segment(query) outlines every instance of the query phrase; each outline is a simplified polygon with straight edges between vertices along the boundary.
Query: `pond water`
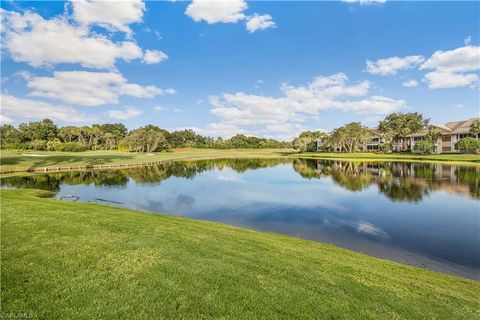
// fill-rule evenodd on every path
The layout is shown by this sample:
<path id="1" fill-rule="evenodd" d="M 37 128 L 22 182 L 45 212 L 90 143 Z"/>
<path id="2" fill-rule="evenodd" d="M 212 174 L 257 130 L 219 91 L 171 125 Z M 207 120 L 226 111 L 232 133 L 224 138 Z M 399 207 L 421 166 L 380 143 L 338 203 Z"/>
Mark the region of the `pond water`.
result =
<path id="1" fill-rule="evenodd" d="M 47 189 L 56 192 L 59 199 L 68 195 L 78 196 L 79 200 L 110 204 L 136 209 L 180 215 L 282 234 L 329 243 L 374 256 L 469 278 L 480 279 L 480 168 L 418 163 L 361 163 L 298 159 L 231 159 L 171 163 L 130 169 L 55 173 L 0 179 L 2 187 Z"/>

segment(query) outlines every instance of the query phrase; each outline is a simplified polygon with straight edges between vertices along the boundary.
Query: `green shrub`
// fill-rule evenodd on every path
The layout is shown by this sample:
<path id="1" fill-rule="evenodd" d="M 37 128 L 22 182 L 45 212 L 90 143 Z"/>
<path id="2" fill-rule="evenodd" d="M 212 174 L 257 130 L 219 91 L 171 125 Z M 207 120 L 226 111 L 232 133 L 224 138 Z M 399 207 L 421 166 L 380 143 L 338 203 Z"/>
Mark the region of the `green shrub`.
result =
<path id="1" fill-rule="evenodd" d="M 417 142 L 416 142 L 414 146 L 414 151 L 426 154 L 430 154 L 434 152 L 435 148 L 435 144 L 430 140 L 421 140 Z"/>
<path id="2" fill-rule="evenodd" d="M 47 150 L 50 151 L 57 151 L 59 146 L 62 144 L 60 140 L 58 139 L 53 139 L 55 140 L 48 141 L 47 144 Z"/>
<path id="3" fill-rule="evenodd" d="M 60 144 L 57 148 L 58 151 L 67 152 L 81 152 L 86 151 L 86 148 L 83 146 L 73 142 L 67 142 L 69 143 L 64 143 Z"/>
<path id="4" fill-rule="evenodd" d="M 475 152 L 479 150 L 480 150 L 480 140 L 475 138 L 470 137 L 466 137 L 459 140 L 455 145 L 456 149 L 463 151 L 470 152 Z"/>
<path id="5" fill-rule="evenodd" d="M 379 145 L 379 149 L 384 153 L 388 153 L 392 152 L 393 147 L 391 143 L 382 143 Z"/>
<path id="6" fill-rule="evenodd" d="M 33 140 L 28 143 L 28 149 L 34 150 L 37 151 L 43 151 L 47 150 L 47 141 L 45 140 Z"/>

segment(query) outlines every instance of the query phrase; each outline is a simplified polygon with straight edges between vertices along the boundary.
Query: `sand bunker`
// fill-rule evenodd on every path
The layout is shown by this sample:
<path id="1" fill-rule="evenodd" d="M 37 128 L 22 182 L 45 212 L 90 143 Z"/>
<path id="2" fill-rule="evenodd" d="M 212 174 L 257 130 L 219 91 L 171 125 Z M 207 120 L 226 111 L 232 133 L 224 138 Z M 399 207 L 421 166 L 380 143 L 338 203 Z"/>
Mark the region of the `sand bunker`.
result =
<path id="1" fill-rule="evenodd" d="M 22 156 L 35 157 L 48 157 L 48 155 L 36 154 L 21 154 Z"/>

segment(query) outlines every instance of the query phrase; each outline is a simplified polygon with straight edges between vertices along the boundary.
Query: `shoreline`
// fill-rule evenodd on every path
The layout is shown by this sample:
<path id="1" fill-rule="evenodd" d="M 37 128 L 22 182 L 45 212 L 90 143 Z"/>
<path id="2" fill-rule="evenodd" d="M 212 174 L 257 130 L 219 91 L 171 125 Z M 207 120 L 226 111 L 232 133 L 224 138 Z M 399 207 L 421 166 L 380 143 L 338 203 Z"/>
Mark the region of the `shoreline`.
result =
<path id="1" fill-rule="evenodd" d="M 35 152 L 35 158 L 24 152 L 20 154 L 12 151 L 2 151 L 1 155 L 0 178 L 20 174 L 42 173 L 72 171 L 110 169 L 132 168 L 155 165 L 177 161 L 190 161 L 216 159 L 247 158 L 272 158 L 324 160 L 355 162 L 407 162 L 480 167 L 480 155 L 468 155 L 458 154 L 445 156 L 437 155 L 393 154 L 375 154 L 357 153 L 344 154 L 322 153 L 297 153 L 290 150 L 280 149 L 178 149 L 170 153 L 136 154 L 115 152 L 87 152 L 83 153 Z M 5 161 L 19 162 L 36 161 L 41 164 L 55 157 L 63 158 L 55 164 L 44 165 L 16 166 L 5 164 Z M 123 157 L 122 162 L 114 163 L 108 157 L 114 156 Z M 103 162 L 96 164 L 88 164 L 92 161 Z M 74 165 L 68 165 L 68 162 L 79 163 Z"/>

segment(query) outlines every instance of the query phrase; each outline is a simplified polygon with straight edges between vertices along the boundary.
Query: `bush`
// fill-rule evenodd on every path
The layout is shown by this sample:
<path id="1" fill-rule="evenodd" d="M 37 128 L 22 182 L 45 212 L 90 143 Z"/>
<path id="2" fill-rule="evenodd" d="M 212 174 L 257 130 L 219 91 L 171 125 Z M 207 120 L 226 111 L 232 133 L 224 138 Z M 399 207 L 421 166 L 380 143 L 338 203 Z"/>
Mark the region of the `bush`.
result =
<path id="1" fill-rule="evenodd" d="M 58 145 L 57 149 L 58 151 L 67 152 L 81 152 L 86 151 L 86 148 L 83 146 L 73 142 L 69 142 L 67 143 L 63 143 L 59 145 Z"/>
<path id="2" fill-rule="evenodd" d="M 59 146 L 62 144 L 60 140 L 58 139 L 53 139 L 55 140 L 48 141 L 47 144 L 47 150 L 50 151 L 57 151 Z"/>
<path id="3" fill-rule="evenodd" d="M 391 143 L 382 143 L 379 145 L 379 149 L 384 153 L 391 153 L 393 148 L 393 147 Z"/>
<path id="4" fill-rule="evenodd" d="M 429 154 L 433 153 L 435 149 L 435 144 L 430 140 L 421 140 L 417 142 L 416 142 L 414 146 L 414 151 L 422 153 Z"/>
<path id="5" fill-rule="evenodd" d="M 47 148 L 47 141 L 45 140 L 33 140 L 28 143 L 28 149 L 30 149 L 36 151 L 45 151 Z"/>
<path id="6" fill-rule="evenodd" d="M 467 152 L 475 152 L 479 150 L 480 150 L 480 140 L 475 138 L 470 137 L 466 137 L 459 140 L 455 145 L 456 149 Z"/>

